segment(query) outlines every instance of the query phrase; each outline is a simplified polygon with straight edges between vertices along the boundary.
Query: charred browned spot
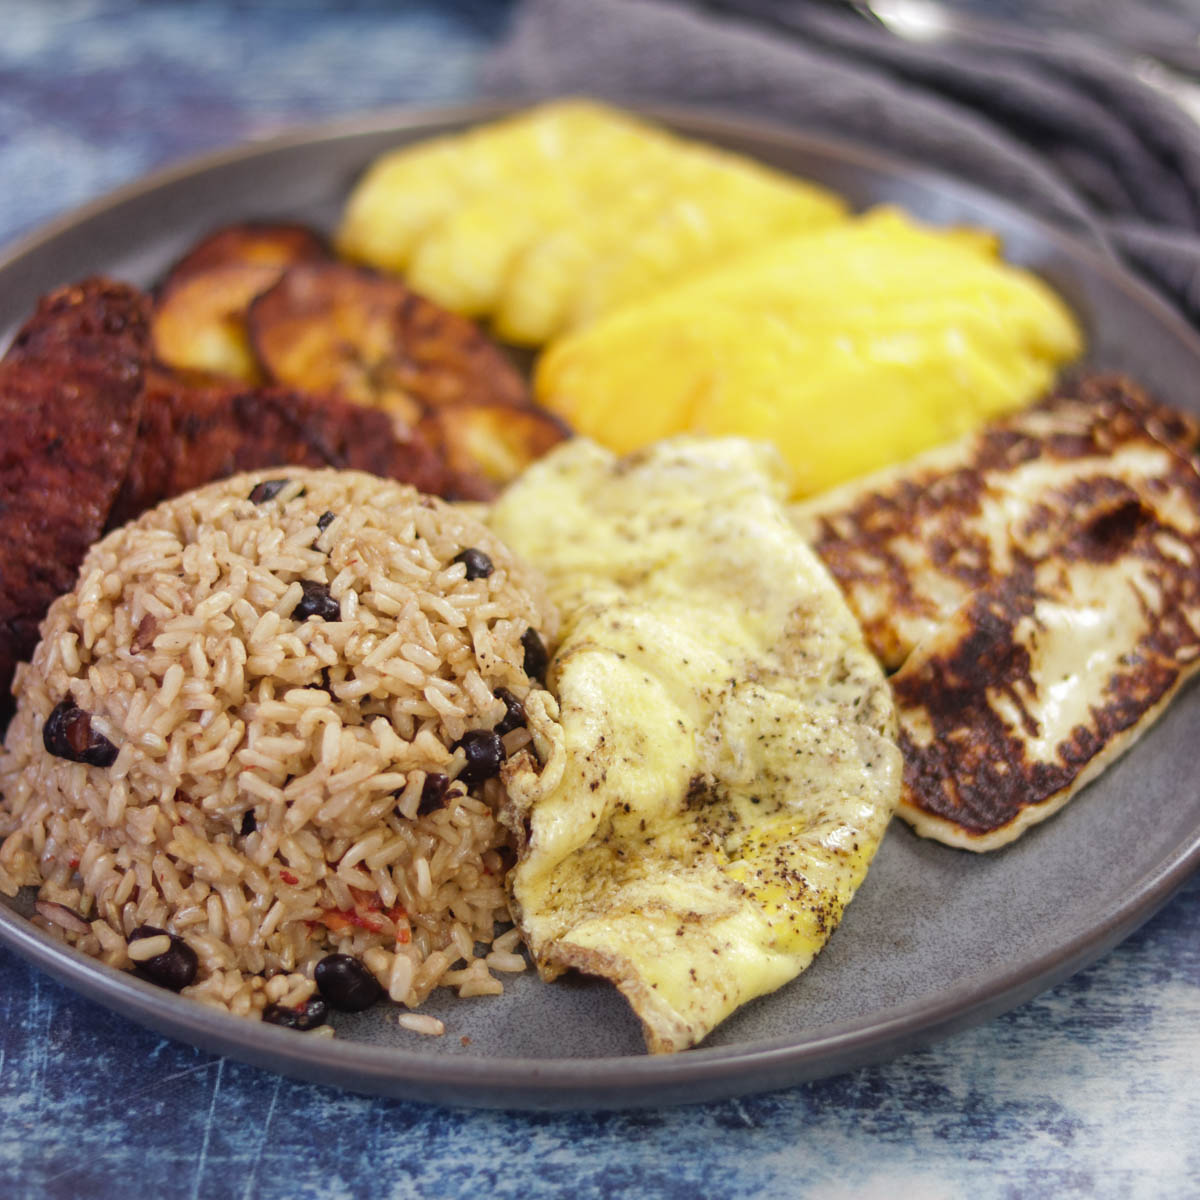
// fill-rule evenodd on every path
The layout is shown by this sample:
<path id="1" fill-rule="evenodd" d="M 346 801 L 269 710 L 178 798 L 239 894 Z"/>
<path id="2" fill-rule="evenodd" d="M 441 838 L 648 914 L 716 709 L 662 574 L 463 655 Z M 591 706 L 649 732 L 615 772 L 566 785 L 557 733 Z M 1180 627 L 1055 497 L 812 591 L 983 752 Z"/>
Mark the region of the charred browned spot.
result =
<path id="1" fill-rule="evenodd" d="M 1104 705 L 1092 707 L 1092 726 L 1075 726 L 1069 737 L 1057 744 L 1053 763 L 1030 759 L 1023 739 L 1014 736 L 1003 720 L 985 703 L 967 703 L 958 726 L 942 724 L 930 745 L 918 745 L 904 729 L 899 742 L 905 762 L 904 784 L 907 799 L 926 811 L 949 820 L 970 834 L 989 834 L 1009 824 L 1025 809 L 1038 807 L 1073 785 L 1088 765 L 1118 735 L 1133 727 L 1169 693 L 1179 679 L 1179 668 L 1165 660 L 1151 660 L 1113 677 L 1109 684 Z"/>
<path id="2" fill-rule="evenodd" d="M 1159 403 L 1141 388 L 1126 377 L 1114 374 L 1101 374 L 1082 377 L 1067 386 L 1085 403 L 1104 416 L 1107 425 L 1116 429 L 1119 435 L 1127 436 L 1131 428 L 1144 429 L 1160 442 L 1185 454 L 1193 453 L 1200 439 L 1200 423 L 1191 415 Z"/>
<path id="3" fill-rule="evenodd" d="M 919 675 L 895 678 L 893 684 L 897 699 L 904 703 L 920 703 L 923 697 L 939 696 L 930 713 L 953 721 L 964 696 L 976 693 L 988 686 L 1017 687 L 1030 684 L 1030 664 L 1028 651 L 1015 639 L 1016 622 L 1033 612 L 1034 601 L 1032 565 L 1026 561 L 997 584 L 974 594 L 963 616 L 963 635 L 950 651 L 927 658 Z"/>
<path id="4" fill-rule="evenodd" d="M 1062 552 L 1066 557 L 1083 559 L 1094 562 L 1111 562 L 1127 552 L 1138 533 L 1154 518 L 1136 496 L 1122 500 L 1113 507 L 1097 511 L 1077 532 L 1073 531 L 1062 543 Z"/>
<path id="5" fill-rule="evenodd" d="M 931 561 L 939 570 L 972 588 L 984 586 L 992 574 L 991 551 L 985 538 L 964 533 L 957 537 L 953 533 L 937 535 L 930 540 L 929 547 Z"/>
<path id="6" fill-rule="evenodd" d="M 701 774 L 695 774 L 689 781 L 684 798 L 684 808 L 689 809 L 703 809 L 724 801 L 724 795 L 716 786 L 712 779 Z"/>
<path id="7" fill-rule="evenodd" d="M 1041 761 L 1030 755 L 1028 737 L 1038 732 L 1029 710 L 1039 701 L 1027 650 L 1014 639 L 1018 620 L 1034 611 L 1032 586 L 1027 593 L 1013 587 L 1002 601 L 995 588 L 975 598 L 964 618 L 964 636 L 949 649 L 922 662 L 920 669 L 898 675 L 893 682 L 902 717 L 900 743 L 905 765 L 905 799 L 909 804 L 950 821 L 970 834 L 989 834 L 1011 823 L 1023 810 L 1041 805 L 1072 786 L 1094 758 L 1151 712 L 1180 680 L 1180 666 L 1170 657 L 1140 648 L 1127 654 L 1089 710 L 1089 724 L 1076 726 L 1055 747 L 1052 761 Z M 1002 693 L 1021 714 L 1018 727 L 996 707 L 995 698 Z M 912 733 L 925 718 L 929 731 L 918 739 Z"/>
<path id="8" fill-rule="evenodd" d="M 1002 424 L 997 424 L 986 429 L 981 433 L 978 446 L 972 462 L 974 476 L 981 480 L 984 472 L 1009 471 L 1040 456 L 1042 448 L 1037 440 L 1021 430 L 1010 428 Z"/>
<path id="9" fill-rule="evenodd" d="M 1091 457 L 1103 452 L 1103 447 L 1099 445 L 1093 434 L 1092 430 L 1084 432 L 1052 434 L 1046 438 L 1042 446 L 1042 456 L 1064 460 L 1073 460 Z"/>
<path id="10" fill-rule="evenodd" d="M 1027 758 L 1026 738 L 1037 734 L 1037 725 L 1027 706 L 1035 692 L 1029 650 L 1016 639 L 1017 623 L 1034 612 L 1033 567 L 1026 561 L 1007 579 L 976 594 L 958 619 L 963 635 L 947 649 L 922 661 L 920 669 L 894 677 L 893 686 L 902 715 L 901 748 L 905 764 L 905 792 L 909 802 L 975 833 L 989 832 L 1010 822 L 1034 793 L 1040 801 L 1066 784 L 1070 775 Z M 1005 695 L 1020 713 L 1021 728 L 1016 731 L 996 708 L 989 692 Z M 908 732 L 916 713 L 926 717 L 932 735 L 921 745 Z"/>
<path id="11" fill-rule="evenodd" d="M 891 613 L 877 618 L 864 620 L 860 619 L 860 624 L 866 644 L 873 655 L 888 669 L 893 669 L 904 661 L 909 648 L 896 633 L 892 622 Z"/>
<path id="12" fill-rule="evenodd" d="M 1024 507 L 1009 535 L 1026 555 L 1037 557 L 1060 551 L 1064 527 L 1087 527 L 1067 554 L 1096 561 L 1110 561 L 1121 542 L 1140 538 L 1136 509 L 1115 512 L 1127 499 L 1151 510 L 1172 492 L 1183 488 L 1200 513 L 1200 494 L 1189 454 L 1197 442 L 1197 421 L 1157 403 L 1129 380 L 1115 376 L 1087 376 L 1072 381 L 1031 409 L 993 422 L 963 443 L 962 459 L 943 468 L 923 467 L 854 498 L 845 508 L 824 512 L 813 505 L 813 544 L 867 631 L 870 647 L 890 669 L 901 665 L 909 650 L 973 591 L 994 579 L 1005 566 L 995 561 L 995 536 L 1003 537 L 1003 510 L 1012 502 L 1004 483 L 1016 469 L 1040 459 L 1063 470 L 1078 461 L 1080 477 L 1069 487 L 1022 498 Z M 1157 444 L 1172 454 L 1157 452 L 1159 468 L 1177 456 L 1166 480 L 1149 471 L 1135 489 L 1105 468 L 1113 453 L 1126 446 Z"/>
<path id="13" fill-rule="evenodd" d="M 837 514 L 837 520 L 822 518 L 812 546 L 852 604 L 856 590 L 863 587 L 883 594 L 885 600 L 881 607 L 887 612 L 933 617 L 937 609 L 915 589 L 911 572 L 899 550 L 899 543 L 909 534 L 922 509 L 932 509 L 948 500 L 965 508 L 978 502 L 978 481 L 961 472 L 953 481 L 944 481 L 936 499 L 929 495 L 927 485 L 934 481 L 918 478 L 901 483 L 893 492 L 869 494 L 848 512 Z M 899 665 L 906 648 L 893 636 L 887 620 L 874 620 L 858 612 L 870 649 L 886 664 Z"/>

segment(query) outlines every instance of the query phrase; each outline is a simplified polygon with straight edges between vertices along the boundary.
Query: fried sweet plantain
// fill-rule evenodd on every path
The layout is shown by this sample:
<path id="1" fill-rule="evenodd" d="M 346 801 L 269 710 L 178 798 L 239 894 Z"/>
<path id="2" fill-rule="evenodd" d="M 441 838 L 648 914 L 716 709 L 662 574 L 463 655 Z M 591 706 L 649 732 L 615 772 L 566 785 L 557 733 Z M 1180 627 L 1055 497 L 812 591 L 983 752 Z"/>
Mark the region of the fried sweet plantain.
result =
<path id="1" fill-rule="evenodd" d="M 475 494 L 468 484 L 447 471 L 441 459 L 419 435 L 400 429 L 387 414 L 327 396 L 314 396 L 283 387 L 243 388 L 227 383 L 207 383 L 157 366 L 148 373 L 137 445 L 109 523 L 113 527 L 171 496 L 239 471 L 292 464 L 357 469 L 400 480 L 432 494 Z"/>
<path id="2" fill-rule="evenodd" d="M 252 345 L 272 380 L 317 392 L 334 392 L 350 400 L 385 409 L 412 424 L 427 410 L 457 403 L 528 404 L 527 383 L 502 352 L 474 324 L 431 303 L 398 281 L 365 269 L 334 263 L 303 263 L 290 267 L 274 286 L 251 304 L 248 321 Z"/>
<path id="3" fill-rule="evenodd" d="M 183 279 L 216 267 L 238 265 L 285 267 L 299 261 L 329 259 L 333 253 L 324 237 L 311 228 L 297 223 L 248 221 L 226 226 L 216 230 L 194 245 L 168 272 L 163 289 L 169 288 Z"/>
<path id="4" fill-rule="evenodd" d="M 247 336 L 246 311 L 255 297 L 275 284 L 283 268 L 262 264 L 231 263 L 188 274 L 163 287 L 153 318 L 154 351 L 158 359 L 171 367 L 212 372 L 248 383 L 261 382 L 262 373 Z"/>
<path id="5" fill-rule="evenodd" d="M 0 595 L 0 727 L 12 712 L 8 689 L 16 663 L 28 657 L 36 643 L 38 625 L 52 599 L 72 586 L 87 549 L 103 529 L 132 453 L 140 414 L 144 368 L 150 345 L 148 301 L 134 289 L 102 279 L 93 279 L 49 294 L 16 337 L 0 366 L 0 544 L 3 548 Z"/>
<path id="6" fill-rule="evenodd" d="M 430 410 L 416 428 L 445 459 L 450 469 L 466 477 L 479 476 L 498 487 L 509 483 L 529 465 L 572 434 L 570 428 L 558 417 L 533 405 L 522 408 L 497 403 L 449 405 Z"/>
<path id="7" fill-rule="evenodd" d="M 261 382 L 262 371 L 247 338 L 246 311 L 254 297 L 271 287 L 288 266 L 297 262 L 328 259 L 332 254 L 323 237 L 307 227 L 292 223 L 247 222 L 220 228 L 200 241 L 172 267 L 158 292 L 154 324 L 155 349 L 159 359 L 170 366 L 218 373 L 248 382 Z"/>

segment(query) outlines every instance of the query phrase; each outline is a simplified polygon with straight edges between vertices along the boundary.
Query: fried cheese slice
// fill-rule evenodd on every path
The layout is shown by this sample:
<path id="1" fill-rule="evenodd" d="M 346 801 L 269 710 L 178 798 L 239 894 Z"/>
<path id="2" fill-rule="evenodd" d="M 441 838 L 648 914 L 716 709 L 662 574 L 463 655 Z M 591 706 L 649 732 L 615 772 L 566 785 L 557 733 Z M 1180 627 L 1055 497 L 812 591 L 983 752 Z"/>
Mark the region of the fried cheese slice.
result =
<path id="1" fill-rule="evenodd" d="M 576 438 L 531 467 L 495 504 L 490 523 L 509 545 L 542 570 L 565 626 L 547 677 L 558 711 L 531 704 L 528 721 L 547 768 L 539 776 L 515 764 L 506 777 L 520 853 L 508 883 L 527 943 L 544 978 L 571 967 L 612 980 L 632 1004 L 653 1053 L 694 1046 L 741 1004 L 779 987 L 806 968 L 833 930 L 866 872 L 894 808 L 901 778 L 889 688 L 835 585 L 790 524 L 784 504 L 790 481 L 773 450 L 739 439 L 679 438 L 622 459 L 588 441 Z"/>
<path id="2" fill-rule="evenodd" d="M 1159 405 L 1121 376 L 1092 376 L 1073 382 L 1030 410 L 997 421 L 958 442 L 795 507 L 793 519 L 833 574 L 863 626 L 870 646 L 893 674 L 905 768 L 900 814 L 922 835 L 975 851 L 1001 847 L 1058 810 L 1151 726 L 1200 661 L 1200 477 L 1191 454 L 1198 438 L 1196 421 Z"/>

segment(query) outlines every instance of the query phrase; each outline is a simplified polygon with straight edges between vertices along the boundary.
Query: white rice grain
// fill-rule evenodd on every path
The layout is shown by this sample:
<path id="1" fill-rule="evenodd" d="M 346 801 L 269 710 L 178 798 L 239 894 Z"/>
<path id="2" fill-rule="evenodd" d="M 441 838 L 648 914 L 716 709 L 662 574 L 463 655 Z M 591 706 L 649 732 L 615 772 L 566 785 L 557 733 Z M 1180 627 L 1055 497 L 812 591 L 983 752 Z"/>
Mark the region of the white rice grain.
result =
<path id="1" fill-rule="evenodd" d="M 402 1027 L 414 1032 L 428 1036 L 442 1036 L 445 1032 L 445 1024 L 439 1019 L 425 1014 L 409 1013 L 402 1013 L 398 1018 L 398 1024 Z"/>

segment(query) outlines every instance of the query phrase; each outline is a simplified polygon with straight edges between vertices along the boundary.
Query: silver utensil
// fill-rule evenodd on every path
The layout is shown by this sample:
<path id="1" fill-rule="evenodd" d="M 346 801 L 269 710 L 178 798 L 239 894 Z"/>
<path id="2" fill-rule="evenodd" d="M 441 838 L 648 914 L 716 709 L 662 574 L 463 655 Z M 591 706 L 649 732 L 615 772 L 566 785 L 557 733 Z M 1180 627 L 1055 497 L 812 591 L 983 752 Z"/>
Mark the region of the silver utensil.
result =
<path id="1" fill-rule="evenodd" d="M 840 0 L 840 4 L 907 41 L 932 43 L 943 42 L 968 46 L 1036 50 L 1055 45 L 1105 51 L 1123 60 L 1134 76 L 1176 102 L 1200 122 L 1200 36 L 1169 41 L 1153 32 L 1143 35 L 1131 21 L 1099 34 L 1086 29 L 1050 28 L 1036 29 L 1011 22 L 973 15 L 934 0 Z"/>

